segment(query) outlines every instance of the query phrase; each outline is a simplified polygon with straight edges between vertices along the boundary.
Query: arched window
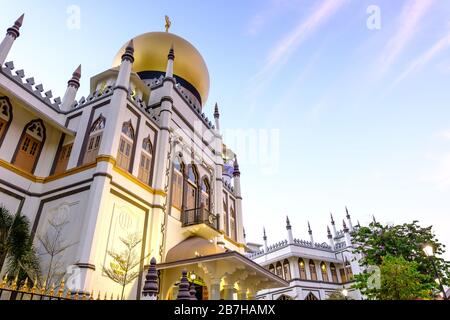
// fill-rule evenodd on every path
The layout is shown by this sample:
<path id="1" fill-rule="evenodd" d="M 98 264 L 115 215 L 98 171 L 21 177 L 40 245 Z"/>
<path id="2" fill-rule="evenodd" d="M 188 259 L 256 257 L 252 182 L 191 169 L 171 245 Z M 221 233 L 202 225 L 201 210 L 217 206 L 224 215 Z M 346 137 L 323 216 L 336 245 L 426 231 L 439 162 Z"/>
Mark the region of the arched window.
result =
<path id="1" fill-rule="evenodd" d="M 305 300 L 320 300 L 311 292 L 306 296 Z"/>
<path id="2" fill-rule="evenodd" d="M 289 281 L 291 280 L 291 276 L 289 263 L 287 259 L 285 259 L 283 263 L 284 277 L 285 280 Z"/>
<path id="3" fill-rule="evenodd" d="M 194 165 L 189 165 L 188 168 L 187 174 L 186 195 L 186 208 L 187 210 L 194 209 L 196 208 L 197 200 L 197 192 L 198 188 L 197 186 L 198 176 L 197 171 Z"/>
<path id="4" fill-rule="evenodd" d="M 315 264 L 313 260 L 309 260 L 309 268 L 310 272 L 311 280 L 317 281 L 318 277 L 317 279 L 317 274 Z"/>
<path id="5" fill-rule="evenodd" d="M 210 185 L 209 181 L 207 177 L 204 177 L 201 182 L 201 202 L 206 210 L 211 211 L 210 198 Z"/>
<path id="6" fill-rule="evenodd" d="M 276 265 L 276 275 L 281 278 L 283 278 L 283 273 L 282 266 L 280 262 L 277 262 Z"/>
<path id="7" fill-rule="evenodd" d="M 33 173 L 37 163 L 43 145 L 45 141 L 45 128 L 43 123 L 40 119 L 38 120 L 34 120 L 30 122 L 26 125 L 19 143 L 14 156 L 12 163 L 16 166 L 28 172 Z"/>
<path id="8" fill-rule="evenodd" d="M 183 175 L 184 167 L 182 163 L 179 158 L 175 158 L 174 162 L 173 163 L 172 186 L 172 205 L 178 209 L 181 210 L 182 205 L 183 189 Z"/>
<path id="9" fill-rule="evenodd" d="M 346 258 L 345 263 L 345 268 L 347 276 L 348 281 L 354 280 L 353 279 L 353 275 L 352 268 L 350 263 Z"/>
<path id="10" fill-rule="evenodd" d="M 269 267 L 269 271 L 272 273 L 275 273 L 275 269 L 272 263 Z"/>
<path id="11" fill-rule="evenodd" d="M 132 126 L 131 120 L 130 120 L 122 124 L 122 131 L 119 144 L 119 148 L 116 161 L 117 165 L 118 166 L 127 171 L 129 171 L 131 160 L 130 161 L 133 148 L 135 134 L 134 136 L 134 130 Z"/>
<path id="12" fill-rule="evenodd" d="M 58 157 L 54 172 L 54 174 L 58 174 L 63 172 L 66 170 L 70 157 L 72 149 L 73 143 L 69 143 L 61 147 Z"/>
<path id="13" fill-rule="evenodd" d="M 237 231 L 236 224 L 236 214 L 235 201 L 234 199 L 230 197 L 230 237 L 234 240 L 236 241 L 237 240 L 237 236 L 236 231 Z"/>
<path id="14" fill-rule="evenodd" d="M 303 280 L 307 279 L 305 264 L 303 259 L 299 258 L 298 262 L 300 277 L 300 279 L 305 279 Z"/>
<path id="15" fill-rule="evenodd" d="M 138 179 L 144 182 L 145 183 L 149 183 L 150 181 L 150 176 L 152 160 L 153 152 L 150 136 L 149 136 L 143 140 L 141 156 L 139 164 L 138 177 Z"/>
<path id="16" fill-rule="evenodd" d="M 3 141 L 10 123 L 11 123 L 12 117 L 12 108 L 8 98 L 6 97 L 0 97 L 0 145 L 1 145 Z"/>
<path id="17" fill-rule="evenodd" d="M 90 163 L 95 161 L 98 154 L 102 138 L 103 131 L 105 126 L 106 119 L 101 114 L 95 121 L 92 125 L 90 130 L 89 137 L 83 163 Z"/>
<path id="18" fill-rule="evenodd" d="M 321 262 L 320 267 L 321 271 L 322 279 L 324 282 L 329 282 L 328 272 L 327 271 L 327 267 L 325 263 L 323 262 Z"/>
<path id="19" fill-rule="evenodd" d="M 337 283 L 338 283 L 338 280 L 336 268 L 334 264 L 332 263 L 330 263 L 330 269 L 332 278 L 332 282 Z"/>

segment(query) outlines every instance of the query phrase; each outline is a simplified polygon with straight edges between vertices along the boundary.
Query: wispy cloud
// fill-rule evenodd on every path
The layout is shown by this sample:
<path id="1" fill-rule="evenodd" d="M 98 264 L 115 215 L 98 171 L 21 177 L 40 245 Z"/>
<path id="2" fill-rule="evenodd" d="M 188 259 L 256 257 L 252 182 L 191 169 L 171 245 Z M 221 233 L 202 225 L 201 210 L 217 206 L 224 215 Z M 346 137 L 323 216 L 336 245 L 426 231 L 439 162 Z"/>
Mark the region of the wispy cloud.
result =
<path id="1" fill-rule="evenodd" d="M 300 22 L 288 35 L 283 38 L 275 45 L 274 49 L 270 52 L 262 69 L 257 73 L 257 77 L 261 77 L 265 75 L 269 72 L 271 73 L 281 68 L 289 58 L 298 48 L 303 41 L 331 18 L 348 0 L 324 0 L 312 13 L 306 20 Z"/>
<path id="2" fill-rule="evenodd" d="M 379 69 L 381 74 L 384 74 L 396 60 L 413 38 L 419 27 L 421 21 L 431 7 L 435 0 L 416 0 L 412 2 L 407 2 L 403 8 L 400 16 L 397 30 L 393 36 L 388 41 L 379 60 Z"/>
<path id="3" fill-rule="evenodd" d="M 266 4 L 261 6 L 261 10 L 255 13 L 249 20 L 246 26 L 245 33 L 252 36 L 258 35 L 268 23 L 274 19 L 281 14 L 285 12 L 294 8 L 300 8 L 299 0 L 270 0 L 266 2 Z"/>
<path id="4" fill-rule="evenodd" d="M 288 34 L 279 40 L 274 47 L 268 54 L 265 63 L 256 74 L 252 77 L 251 86 L 249 93 L 250 99 L 249 112 L 253 111 L 256 105 L 256 101 L 258 97 L 264 90 L 274 77 L 286 63 L 289 59 L 298 49 L 303 42 L 312 34 L 323 25 L 345 5 L 348 0 L 323 0 L 312 12 L 306 19 L 302 19 Z"/>
<path id="5" fill-rule="evenodd" d="M 412 73 L 418 70 L 428 63 L 436 56 L 450 46 L 450 32 L 440 39 L 430 48 L 420 56 L 412 62 L 410 64 L 403 73 L 402 72 L 398 78 L 394 81 L 393 87 L 395 86 L 406 78 Z"/>

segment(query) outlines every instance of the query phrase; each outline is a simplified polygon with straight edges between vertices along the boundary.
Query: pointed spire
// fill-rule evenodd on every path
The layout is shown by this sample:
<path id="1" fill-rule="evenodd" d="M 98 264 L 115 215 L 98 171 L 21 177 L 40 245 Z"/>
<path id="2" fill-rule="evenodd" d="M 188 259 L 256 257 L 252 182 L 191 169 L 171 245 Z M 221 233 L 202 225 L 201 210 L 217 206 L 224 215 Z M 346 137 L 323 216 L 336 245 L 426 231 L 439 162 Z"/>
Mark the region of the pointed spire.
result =
<path id="1" fill-rule="evenodd" d="M 345 220 L 343 220 L 343 230 L 345 233 L 349 231 L 345 222 Z"/>
<path id="2" fill-rule="evenodd" d="M 81 70 L 81 63 L 74 72 L 73 71 L 72 78 L 68 81 L 68 85 L 70 86 L 74 86 L 77 90 L 80 86 Z"/>
<path id="3" fill-rule="evenodd" d="M 214 118 L 218 118 L 220 117 L 219 110 L 217 102 L 215 103 L 214 112 Z"/>
<path id="4" fill-rule="evenodd" d="M 131 62 L 132 64 L 134 61 L 134 43 L 132 38 L 127 45 L 125 49 L 124 53 L 121 58 L 123 60 L 121 61 L 127 60 Z"/>
<path id="5" fill-rule="evenodd" d="M 373 223 L 375 223 L 376 225 L 377 222 L 374 215 L 372 215 L 373 219 Z"/>
<path id="6" fill-rule="evenodd" d="M 244 239 L 246 239 L 246 235 L 245 228 L 243 228 L 243 235 Z"/>
<path id="7" fill-rule="evenodd" d="M 357 222 L 357 227 L 360 227 L 360 223 L 358 219 Z"/>
<path id="8" fill-rule="evenodd" d="M 335 221 L 334 221 L 332 213 L 330 211 L 331 223 L 333 226 L 335 223 Z"/>
<path id="9" fill-rule="evenodd" d="M 329 239 L 333 237 L 332 236 L 329 226 L 327 224 L 327 236 Z"/>
<path id="10" fill-rule="evenodd" d="M 234 161 L 234 168 L 233 175 L 234 177 L 239 176 L 240 176 L 239 165 L 238 166 L 237 156 L 235 156 Z"/>
<path id="11" fill-rule="evenodd" d="M 266 241 L 267 239 L 265 227 L 263 227 L 263 240 Z"/>
<path id="12" fill-rule="evenodd" d="M 173 61 L 175 58 L 174 50 L 174 46 L 172 42 L 170 49 L 169 48 L 168 59 Z"/>
<path id="13" fill-rule="evenodd" d="M 177 298 L 176 300 L 191 300 L 191 296 L 189 290 L 189 283 L 187 277 L 187 271 L 184 269 L 182 272 L 182 276 L 179 284 L 179 288 Z"/>
<path id="14" fill-rule="evenodd" d="M 19 37 L 20 35 L 20 31 L 19 33 L 20 28 L 22 25 L 24 17 L 24 14 L 22 14 L 15 22 L 13 26 L 7 29 L 7 35 L 9 35 L 13 37 L 15 39 Z"/>
<path id="15" fill-rule="evenodd" d="M 290 221 L 287 215 L 286 218 L 286 229 L 290 230 L 291 228 Z"/>
<path id="16" fill-rule="evenodd" d="M 346 214 L 346 218 L 349 219 L 350 219 L 350 215 L 348 210 L 347 207 L 348 206 L 345 206 Z"/>
<path id="17" fill-rule="evenodd" d="M 308 232 L 311 236 L 312 232 L 311 227 L 310 228 L 310 223 L 308 220 Z"/>

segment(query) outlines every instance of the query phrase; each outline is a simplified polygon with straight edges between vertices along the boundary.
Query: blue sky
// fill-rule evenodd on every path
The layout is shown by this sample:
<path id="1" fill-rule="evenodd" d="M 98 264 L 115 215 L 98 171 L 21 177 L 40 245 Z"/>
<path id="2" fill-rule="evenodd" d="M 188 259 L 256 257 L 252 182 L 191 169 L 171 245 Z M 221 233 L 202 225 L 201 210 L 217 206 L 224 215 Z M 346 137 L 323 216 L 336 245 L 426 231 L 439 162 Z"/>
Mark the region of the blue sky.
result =
<path id="1" fill-rule="evenodd" d="M 347 205 L 355 222 L 368 223 L 373 213 L 379 221 L 399 223 L 419 220 L 423 226 L 433 225 L 439 239 L 450 246 L 450 89 L 450 5 L 449 1 L 427 0 L 394 1 L 382 0 L 354 0 L 162 1 L 130 1 L 118 3 L 110 1 L 18 1 L 2 5 L 0 28 L 6 29 L 24 11 L 25 17 L 22 33 L 8 58 L 47 89 L 52 89 L 55 96 L 63 95 L 67 80 L 78 64 L 82 63 L 82 85 L 79 96 L 88 94 L 89 78 L 110 67 L 114 56 L 125 41 L 144 32 L 164 30 L 164 14 L 171 16 L 172 32 L 186 38 L 198 48 L 207 63 L 211 79 L 211 91 L 204 110 L 211 116 L 214 103 L 218 101 L 221 111 L 221 125 L 224 130 L 239 129 L 258 132 L 258 144 L 266 132 L 275 140 L 268 148 L 273 161 L 268 171 L 257 154 L 252 162 L 245 157 L 240 161 L 247 240 L 262 242 L 262 227 L 266 227 L 270 243 L 285 238 L 285 216 L 289 214 L 295 237 L 307 238 L 307 219 L 311 222 L 316 241 L 325 241 L 329 212 L 333 212 L 336 220 L 341 222 Z M 67 28 L 67 7 L 77 5 L 81 11 L 80 29 Z M 369 5 L 376 5 L 381 15 L 380 29 L 368 29 Z"/>

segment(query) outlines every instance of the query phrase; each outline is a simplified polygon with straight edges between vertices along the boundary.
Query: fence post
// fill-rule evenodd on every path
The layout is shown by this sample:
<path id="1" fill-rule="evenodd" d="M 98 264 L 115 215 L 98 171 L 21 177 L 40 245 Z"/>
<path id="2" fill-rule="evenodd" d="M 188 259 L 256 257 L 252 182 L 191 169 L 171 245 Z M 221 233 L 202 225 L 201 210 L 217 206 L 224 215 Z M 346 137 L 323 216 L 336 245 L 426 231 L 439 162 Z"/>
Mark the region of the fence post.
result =
<path id="1" fill-rule="evenodd" d="M 145 277 L 145 281 L 142 293 L 143 297 L 142 300 L 157 300 L 158 288 L 158 274 L 156 268 L 156 258 L 152 257 L 148 271 Z"/>

